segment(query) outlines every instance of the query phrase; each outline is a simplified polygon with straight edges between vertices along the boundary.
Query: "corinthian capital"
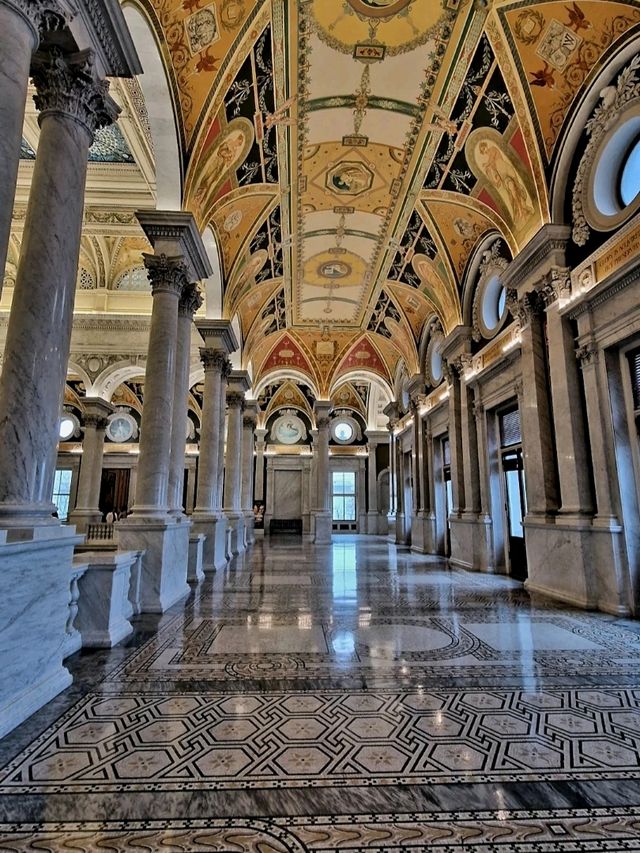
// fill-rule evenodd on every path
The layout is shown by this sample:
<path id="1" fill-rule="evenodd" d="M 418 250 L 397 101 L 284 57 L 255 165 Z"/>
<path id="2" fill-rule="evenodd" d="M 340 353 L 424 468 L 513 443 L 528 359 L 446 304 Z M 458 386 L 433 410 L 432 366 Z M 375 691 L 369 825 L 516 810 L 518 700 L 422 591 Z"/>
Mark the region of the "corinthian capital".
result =
<path id="1" fill-rule="evenodd" d="M 180 297 L 187 283 L 187 268 L 181 256 L 169 257 L 163 253 L 159 255 L 143 253 L 144 264 L 148 271 L 153 295 L 162 292 L 167 292 Z"/>
<path id="2" fill-rule="evenodd" d="M 97 78 L 94 67 L 94 51 L 87 50 L 71 55 L 66 55 L 57 47 L 51 47 L 34 54 L 32 76 L 36 91 L 34 102 L 40 114 L 38 118 L 40 125 L 48 115 L 65 115 L 83 126 L 93 141 L 96 129 L 112 124 L 120 113 L 120 109 L 108 93 L 110 82 Z"/>
<path id="3" fill-rule="evenodd" d="M 202 347 L 200 350 L 200 357 L 206 372 L 210 370 L 222 371 L 227 362 L 227 359 L 225 354 L 218 350 Z"/>
<path id="4" fill-rule="evenodd" d="M 0 0 L 0 5 L 8 6 L 24 18 L 32 29 L 35 48 L 42 39 L 50 32 L 62 29 L 70 19 L 55 0 L 15 0 Z"/>
<path id="5" fill-rule="evenodd" d="M 228 390 L 226 394 L 226 401 L 229 408 L 238 408 L 242 411 L 244 409 L 244 405 L 245 399 L 244 394 L 233 390 Z"/>
<path id="6" fill-rule="evenodd" d="M 179 306 L 179 316 L 187 317 L 192 320 L 194 315 L 201 306 L 203 302 L 202 295 L 196 283 L 189 283 L 184 286 L 180 297 Z"/>

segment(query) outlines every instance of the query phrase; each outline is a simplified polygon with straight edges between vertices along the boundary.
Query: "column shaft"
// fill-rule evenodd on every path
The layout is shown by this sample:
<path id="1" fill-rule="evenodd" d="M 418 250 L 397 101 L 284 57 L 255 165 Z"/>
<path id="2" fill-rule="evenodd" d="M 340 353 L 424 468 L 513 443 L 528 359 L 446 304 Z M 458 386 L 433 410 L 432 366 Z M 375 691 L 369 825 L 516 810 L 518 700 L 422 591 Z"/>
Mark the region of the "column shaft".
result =
<path id="1" fill-rule="evenodd" d="M 368 509 L 369 513 L 378 513 L 377 479 L 376 452 L 377 442 L 369 440 L 368 472 Z"/>
<path id="2" fill-rule="evenodd" d="M 188 408 L 189 382 L 191 342 L 191 333 L 194 314 L 203 302 L 195 284 L 189 284 L 182 290 L 178 310 L 174 394 L 169 475 L 169 504 L 171 512 L 179 516 L 183 513 L 184 472 Z"/>
<path id="3" fill-rule="evenodd" d="M 242 462 L 241 485 L 241 507 L 244 512 L 251 512 L 253 508 L 254 437 L 255 419 L 248 417 L 243 417 L 242 442 Z"/>
<path id="4" fill-rule="evenodd" d="M 228 379 L 231 372 L 231 366 L 228 359 L 223 367 L 220 389 L 219 423 L 218 430 L 218 475 L 216 494 L 216 507 L 221 510 L 224 503 L 224 488 L 226 464 L 225 451 L 225 435 L 227 423 L 227 406 L 226 402 L 227 386 Z"/>
<path id="5" fill-rule="evenodd" d="M 169 508 L 169 472 L 171 460 L 172 429 L 167 426 L 172 424 L 176 376 L 176 364 L 178 305 L 179 298 L 186 281 L 186 267 L 179 257 L 169 258 L 165 255 L 145 255 L 145 263 L 151 276 L 153 301 L 145 382 L 136 496 L 133 515 L 164 516 Z"/>
<path id="6" fill-rule="evenodd" d="M 329 421 L 328 419 L 321 419 L 318 423 L 318 434 L 316 443 L 317 453 L 317 501 L 318 509 L 323 512 L 329 512 Z"/>
<path id="7" fill-rule="evenodd" d="M 226 469 L 224 487 L 224 512 L 239 512 L 241 508 L 241 465 L 242 443 L 242 420 L 243 396 L 235 392 L 227 392 L 227 401 L 229 408 L 229 415 L 226 456 Z"/>
<path id="8" fill-rule="evenodd" d="M 88 151 L 96 127 L 112 122 L 119 110 L 107 94 L 108 84 L 94 80 L 88 55 L 84 54 L 68 59 L 57 50 L 42 57 L 34 71 L 41 132 L 29 200 L 20 260 L 6 340 L 2 376 L 0 380 L 0 517 L 9 524 L 51 522 L 51 494 L 56 461 L 60 412 L 68 363 L 83 213 Z"/>
<path id="9" fill-rule="evenodd" d="M 226 359 L 223 353 L 203 347 L 200 351 L 205 373 L 199 459 L 196 507 L 195 514 L 210 514 L 218 509 L 217 497 L 219 474 L 219 445 L 222 369 Z"/>

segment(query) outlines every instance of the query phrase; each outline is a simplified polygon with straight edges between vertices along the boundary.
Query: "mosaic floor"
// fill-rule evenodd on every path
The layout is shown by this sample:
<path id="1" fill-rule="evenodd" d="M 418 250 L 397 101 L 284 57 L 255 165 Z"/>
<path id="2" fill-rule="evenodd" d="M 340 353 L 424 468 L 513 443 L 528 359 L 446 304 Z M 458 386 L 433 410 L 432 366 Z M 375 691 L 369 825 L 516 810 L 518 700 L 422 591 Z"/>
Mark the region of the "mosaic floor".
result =
<path id="1" fill-rule="evenodd" d="M 363 850 L 582 851 L 640 850 L 640 624 L 571 610 L 528 596 L 521 585 L 507 578 L 453 571 L 437 560 L 398 551 L 381 539 L 340 537 L 329 547 L 317 549 L 292 537 L 262 543 L 196 589 L 190 599 L 161 617 L 141 617 L 127 645 L 108 652 L 81 652 L 69 660 L 75 684 L 0 744 L 0 851 L 57 850 L 296 851 Z"/>

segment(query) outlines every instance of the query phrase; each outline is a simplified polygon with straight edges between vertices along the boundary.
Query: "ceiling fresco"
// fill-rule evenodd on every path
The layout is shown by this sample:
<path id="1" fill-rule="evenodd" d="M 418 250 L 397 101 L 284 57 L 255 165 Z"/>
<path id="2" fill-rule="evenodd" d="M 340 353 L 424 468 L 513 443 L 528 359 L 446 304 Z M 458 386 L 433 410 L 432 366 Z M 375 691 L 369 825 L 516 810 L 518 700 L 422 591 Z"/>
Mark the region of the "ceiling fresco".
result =
<path id="1" fill-rule="evenodd" d="M 562 133 L 582 93 L 614 49 L 640 29 L 640 0 L 538 2 L 531 0 L 141 0 L 159 37 L 175 98 L 184 162 L 184 208 L 192 211 L 202 229 L 210 225 L 218 241 L 223 265 L 225 316 L 240 318 L 246 366 L 251 366 L 256 384 L 272 372 L 289 370 L 307 377 L 321 396 L 329 397 L 342 383 L 350 395 L 359 393 L 347 381 L 350 373 L 377 375 L 391 384 L 400 368 L 410 376 L 419 370 L 420 339 L 426 324 L 436 317 L 446 333 L 462 321 L 463 290 L 478 247 L 490 234 L 500 235 L 514 256 L 549 219 L 548 185 Z"/>

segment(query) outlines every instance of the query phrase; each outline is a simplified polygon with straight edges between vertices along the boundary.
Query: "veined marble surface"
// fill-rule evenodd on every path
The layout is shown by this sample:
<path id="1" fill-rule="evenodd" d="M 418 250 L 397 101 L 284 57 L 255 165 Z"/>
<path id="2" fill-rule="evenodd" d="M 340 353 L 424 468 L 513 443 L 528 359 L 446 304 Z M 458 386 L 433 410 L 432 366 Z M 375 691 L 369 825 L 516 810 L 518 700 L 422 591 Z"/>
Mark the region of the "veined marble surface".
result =
<path id="1" fill-rule="evenodd" d="M 193 589 L 195 594 L 163 615 L 134 618 L 135 632 L 122 649 L 82 652 L 67 660 L 76 683 L 0 744 L 0 850 L 95 850 L 101 845 L 113 850 L 146 849 L 273 851 L 385 850 L 576 851 L 640 849 L 640 624 L 531 599 L 519 583 L 506 578 L 448 569 L 441 561 L 397 550 L 381 538 L 338 537 L 322 548 L 286 537 L 263 540 Z"/>

